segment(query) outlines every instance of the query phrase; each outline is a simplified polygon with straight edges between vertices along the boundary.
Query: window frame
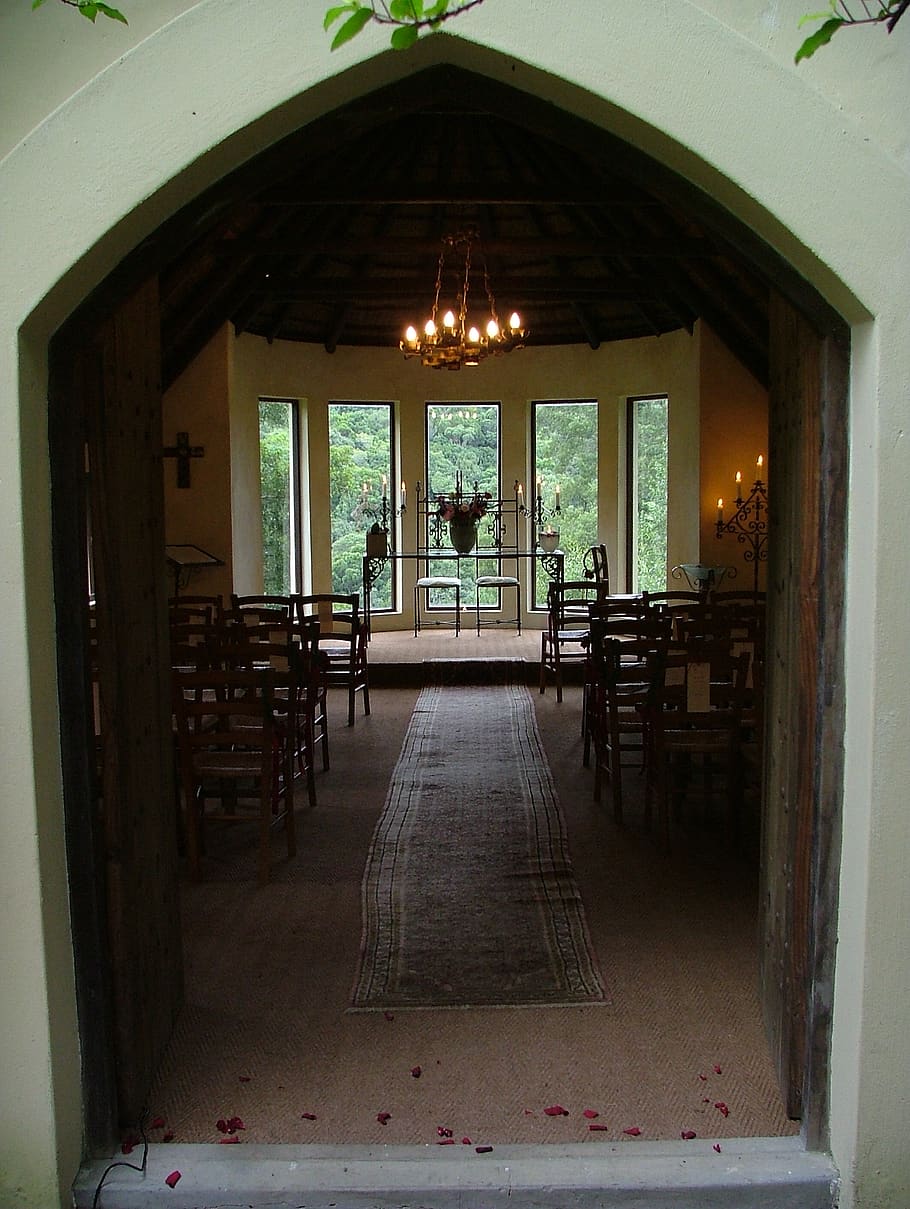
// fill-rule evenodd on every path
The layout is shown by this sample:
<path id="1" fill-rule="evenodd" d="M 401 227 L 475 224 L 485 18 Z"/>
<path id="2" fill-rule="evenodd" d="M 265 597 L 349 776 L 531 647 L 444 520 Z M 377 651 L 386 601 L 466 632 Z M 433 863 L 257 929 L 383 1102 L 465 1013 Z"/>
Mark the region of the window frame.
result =
<path id="1" fill-rule="evenodd" d="M 391 400 L 332 398 L 327 402 L 326 427 L 329 443 L 330 479 L 331 475 L 331 434 L 332 428 L 331 413 L 333 407 L 341 406 L 355 408 L 386 408 L 388 416 L 388 436 L 389 458 L 387 494 L 388 507 L 387 520 L 390 547 L 393 551 L 398 543 L 399 509 L 396 501 L 399 497 L 395 485 L 401 480 L 400 461 L 396 436 L 396 404 Z M 382 575 L 387 571 L 390 577 L 390 603 L 386 605 L 376 605 L 371 596 L 370 615 L 391 615 L 400 612 L 400 576 L 394 563 L 390 559 Z M 330 546 L 334 546 L 334 536 L 330 516 Z M 374 510 L 373 520 L 381 522 L 381 513 Z M 366 555 L 365 539 L 362 555 Z"/>
<path id="2" fill-rule="evenodd" d="M 261 485 L 261 408 L 263 404 L 283 404 L 289 408 L 289 550 L 288 565 L 290 594 L 302 593 L 304 582 L 302 524 L 300 421 L 300 399 L 296 397 L 261 395 L 258 399 L 257 409 L 258 431 L 260 440 L 259 469 Z M 264 578 L 265 548 L 263 542 L 263 588 L 265 588 Z M 260 527 L 262 520 L 262 502 L 260 494 Z"/>
<path id="3" fill-rule="evenodd" d="M 638 482 L 637 439 L 636 406 L 642 403 L 664 400 L 666 407 L 667 457 L 666 473 L 667 489 L 665 522 L 666 533 L 664 586 L 669 569 L 669 431 L 670 396 L 668 392 L 651 392 L 641 395 L 628 396 L 626 400 L 625 419 L 625 463 L 624 467 L 625 489 L 625 540 L 624 544 L 626 585 L 629 592 L 638 591 L 638 548 L 637 539 L 638 529 L 637 488 Z"/>

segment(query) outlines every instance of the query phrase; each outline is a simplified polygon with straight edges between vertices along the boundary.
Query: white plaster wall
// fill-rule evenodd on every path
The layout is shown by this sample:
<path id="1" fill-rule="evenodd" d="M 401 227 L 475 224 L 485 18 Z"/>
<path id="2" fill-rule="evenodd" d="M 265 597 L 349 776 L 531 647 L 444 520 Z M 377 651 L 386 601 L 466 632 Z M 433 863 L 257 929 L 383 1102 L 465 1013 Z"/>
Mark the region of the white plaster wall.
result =
<path id="1" fill-rule="evenodd" d="M 372 33 L 330 57 L 316 0 L 205 0 L 197 5 L 133 0 L 130 30 L 106 26 L 95 44 L 88 23 L 51 1 L 35 14 L 3 9 L 0 48 L 5 157 L 0 163 L 0 504 L 0 611 L 4 617 L 3 692 L 0 705 L 0 901 L 5 921 L 0 958 L 0 1064 L 7 1093 L 0 1101 L 0 1202 L 30 1207 L 55 1204 L 72 1177 L 80 1150 L 76 1048 L 62 839 L 50 578 L 45 408 L 47 339 L 66 314 L 134 245 L 185 200 L 261 146 L 349 94 L 426 62 L 446 57 L 547 97 L 632 139 L 707 189 L 786 256 L 856 326 L 852 393 L 849 576 L 845 832 L 834 1028 L 832 1146 L 845 1177 L 842 1206 L 905 1206 L 910 1200 L 910 1150 L 907 1146 L 910 973 L 905 939 L 910 887 L 904 868 L 910 840 L 905 567 L 894 541 L 910 521 L 906 412 L 910 389 L 910 345 L 906 331 L 910 251 L 902 220 L 910 209 L 905 106 L 910 65 L 909 29 L 853 32 L 798 70 L 790 62 L 803 0 L 668 0 L 660 5 L 628 0 L 492 0 L 463 21 L 457 36 L 437 35 L 410 57 L 381 53 L 385 36 Z"/>

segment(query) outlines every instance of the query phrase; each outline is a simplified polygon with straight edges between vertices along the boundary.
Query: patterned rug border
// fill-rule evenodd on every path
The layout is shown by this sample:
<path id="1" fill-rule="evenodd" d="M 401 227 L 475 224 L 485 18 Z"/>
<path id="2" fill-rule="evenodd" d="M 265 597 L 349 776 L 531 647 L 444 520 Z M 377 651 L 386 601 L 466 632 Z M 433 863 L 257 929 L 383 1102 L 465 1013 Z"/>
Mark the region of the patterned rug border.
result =
<path id="1" fill-rule="evenodd" d="M 590 940 L 584 910 L 570 860 L 566 826 L 540 736 L 533 700 L 524 683 L 453 684 L 434 677 L 417 699 L 381 815 L 374 829 L 361 886 L 362 931 L 359 961 L 348 1012 L 603 1006 L 609 1002 Z M 441 754 L 440 717 L 457 692 L 463 709 L 472 696 L 493 712 L 503 744 L 520 775 L 503 781 L 497 792 L 508 797 L 506 821 L 514 826 L 505 839 L 504 860 L 519 854 L 522 859 L 506 874 L 493 868 L 497 891 L 513 880 L 518 887 L 508 904 L 532 935 L 525 969 L 520 947 L 515 943 L 516 965 L 511 971 L 496 969 L 501 985 L 474 970 L 474 990 L 441 981 L 434 988 L 430 971 L 423 986 L 424 965 L 412 958 L 430 952 L 444 966 L 449 956 L 445 933 L 427 949 L 405 934 L 394 906 L 408 868 L 409 843 L 418 851 L 427 810 L 420 816 L 422 794 L 440 809 L 432 778 L 447 775 L 448 752 Z M 514 935 L 504 914 L 493 910 L 503 951 L 512 950 Z M 428 907 L 411 913 L 420 931 L 432 914 Z M 542 974 L 537 994 L 526 984 L 529 976 Z M 464 782 L 456 780 L 459 790 L 443 808 L 449 810 Z M 488 804 L 482 791 L 478 800 L 478 811 Z M 408 951 L 413 964 L 408 968 L 402 951 Z M 510 976 L 516 981 L 510 992 L 505 989 Z M 416 985 L 408 987 L 402 968 Z M 487 819 L 496 827 L 495 816 L 487 810 Z M 529 885 L 535 894 L 527 901 Z"/>

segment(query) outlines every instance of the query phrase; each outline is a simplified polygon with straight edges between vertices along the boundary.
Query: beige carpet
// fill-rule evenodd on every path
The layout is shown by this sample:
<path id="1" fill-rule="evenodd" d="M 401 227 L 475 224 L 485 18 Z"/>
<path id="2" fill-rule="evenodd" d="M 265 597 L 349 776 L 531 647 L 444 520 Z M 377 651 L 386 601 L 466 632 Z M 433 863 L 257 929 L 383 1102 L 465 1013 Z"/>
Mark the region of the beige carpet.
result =
<path id="1" fill-rule="evenodd" d="M 533 693 L 540 729 L 567 822 L 570 848 L 595 950 L 612 1002 L 591 1007 L 366 1013 L 347 1013 L 360 939 L 360 884 L 369 845 L 416 697 L 416 689 L 375 689 L 372 716 L 346 728 L 342 694 L 332 694 L 332 769 L 318 778 L 319 805 L 300 814 L 298 857 L 288 864 L 277 841 L 275 877 L 267 888 L 256 885 L 241 829 L 211 835 L 203 882 L 183 892 L 187 1001 L 149 1102 L 150 1115 L 167 1121 L 152 1137 L 172 1133 L 175 1141 L 218 1141 L 218 1119 L 242 1118 L 241 1142 L 437 1144 L 439 1128 L 478 1144 L 620 1140 L 634 1144 L 629 1128 L 648 1138 L 678 1138 L 682 1129 L 717 1138 L 797 1132 L 784 1116 L 765 1045 L 756 996 L 756 879 L 753 869 L 718 845 L 711 821 L 696 819 L 676 831 L 672 856 L 659 856 L 629 804 L 627 828 L 618 830 L 591 798 L 591 771 L 581 768 L 580 690 L 569 687 L 562 705 Z M 569 1115 L 547 1115 L 558 1104 Z"/>

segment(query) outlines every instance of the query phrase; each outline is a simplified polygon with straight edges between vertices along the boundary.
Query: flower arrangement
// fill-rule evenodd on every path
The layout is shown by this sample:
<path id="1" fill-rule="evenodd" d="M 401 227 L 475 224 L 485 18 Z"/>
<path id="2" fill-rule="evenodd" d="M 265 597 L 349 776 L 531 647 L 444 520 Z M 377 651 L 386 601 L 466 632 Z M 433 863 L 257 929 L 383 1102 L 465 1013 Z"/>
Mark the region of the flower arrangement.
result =
<path id="1" fill-rule="evenodd" d="M 452 495 L 440 495 L 436 496 L 437 514 L 442 521 L 456 524 L 475 525 L 486 513 L 491 496 L 489 492 L 482 493 L 475 491 L 473 495 L 467 496 L 457 491 Z"/>

